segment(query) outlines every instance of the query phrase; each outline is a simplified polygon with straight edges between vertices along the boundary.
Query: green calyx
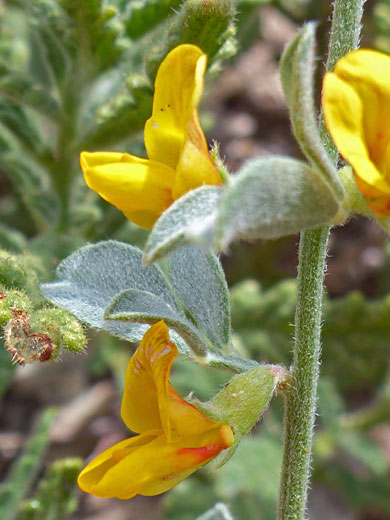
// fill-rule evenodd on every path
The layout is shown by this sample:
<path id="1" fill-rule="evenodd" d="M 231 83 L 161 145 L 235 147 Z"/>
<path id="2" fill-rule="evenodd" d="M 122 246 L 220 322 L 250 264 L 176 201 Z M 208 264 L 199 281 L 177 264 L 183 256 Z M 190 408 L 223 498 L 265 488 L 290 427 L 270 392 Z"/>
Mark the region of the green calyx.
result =
<path id="1" fill-rule="evenodd" d="M 197 400 L 190 401 L 209 417 L 232 427 L 235 437 L 234 445 L 218 460 L 218 466 L 224 464 L 231 456 L 237 447 L 242 436 L 248 433 L 258 421 L 267 408 L 275 391 L 280 390 L 288 383 L 289 374 L 285 368 L 277 365 L 261 365 L 248 371 L 235 376 L 225 385 L 223 389 L 210 400 L 204 403 Z"/>

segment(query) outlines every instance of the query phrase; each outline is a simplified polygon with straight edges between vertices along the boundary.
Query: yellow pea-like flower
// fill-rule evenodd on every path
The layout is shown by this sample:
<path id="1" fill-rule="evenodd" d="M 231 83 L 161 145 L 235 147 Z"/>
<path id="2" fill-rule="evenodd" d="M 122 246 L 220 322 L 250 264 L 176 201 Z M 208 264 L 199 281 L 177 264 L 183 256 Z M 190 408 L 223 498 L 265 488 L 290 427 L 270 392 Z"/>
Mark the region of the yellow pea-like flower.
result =
<path id="1" fill-rule="evenodd" d="M 234 440 L 233 432 L 229 426 L 206 417 L 202 412 L 182 398 L 168 381 L 172 363 L 178 354 L 176 346 L 169 339 L 168 327 L 161 320 L 146 332 L 140 345 L 131 359 L 127 368 L 121 411 L 122 418 L 128 428 L 140 434 L 116 444 L 99 455 L 86 466 L 78 477 L 78 484 L 82 490 L 100 497 L 115 497 L 128 500 L 138 494 L 148 496 L 160 494 L 170 489 L 221 452 L 232 445 Z"/>
<path id="2" fill-rule="evenodd" d="M 326 125 L 333 140 L 340 153 L 352 166 L 358 188 L 367 197 L 369 206 L 379 216 L 390 216 L 390 57 L 377 51 L 361 49 L 349 53 L 338 61 L 333 72 L 328 72 L 324 77 L 322 104 Z"/>
<path id="3" fill-rule="evenodd" d="M 174 48 L 162 62 L 156 76 L 152 115 L 145 124 L 144 138 L 148 159 L 144 159 L 125 153 L 109 152 L 81 153 L 80 161 L 86 184 L 103 198 L 121 210 L 129 220 L 149 230 L 164 210 L 185 193 L 204 184 L 213 185 L 220 185 L 222 180 L 209 155 L 207 144 L 199 121 L 197 108 L 202 94 L 207 58 L 197 46 L 185 44 Z"/>

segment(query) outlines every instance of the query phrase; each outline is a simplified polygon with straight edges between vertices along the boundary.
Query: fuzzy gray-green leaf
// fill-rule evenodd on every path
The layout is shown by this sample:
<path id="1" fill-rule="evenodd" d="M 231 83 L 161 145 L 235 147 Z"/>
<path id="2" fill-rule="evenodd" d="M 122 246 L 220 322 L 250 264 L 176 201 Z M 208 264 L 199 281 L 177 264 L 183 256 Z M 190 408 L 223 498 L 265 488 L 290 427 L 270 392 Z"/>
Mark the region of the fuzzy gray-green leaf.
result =
<path id="1" fill-rule="evenodd" d="M 201 338 L 197 330 L 187 318 L 181 313 L 177 309 L 173 309 L 159 297 L 149 292 L 131 289 L 120 293 L 113 298 L 107 307 L 105 313 L 105 319 L 129 322 L 147 323 L 151 325 L 163 319 L 167 325 L 178 333 L 197 355 L 204 355 L 206 350 L 205 340 Z"/>
<path id="2" fill-rule="evenodd" d="M 160 298 L 173 309 L 178 309 L 173 293 L 162 271 L 156 266 L 142 266 L 142 253 L 139 249 L 123 243 L 114 241 L 107 241 L 84 247 L 75 252 L 61 263 L 57 270 L 58 282 L 43 285 L 43 291 L 46 297 L 57 305 L 71 312 L 82 321 L 94 328 L 105 330 L 130 341 L 138 341 L 147 329 L 147 325 L 124 323 L 104 319 L 104 312 L 107 306 L 114 296 L 127 289 L 136 289 L 149 292 Z"/>
<path id="3" fill-rule="evenodd" d="M 8 63 L 0 60 L 0 93 L 14 102 L 34 108 L 38 112 L 53 120 L 59 117 L 59 107 L 58 100 L 53 97 L 46 89 L 36 82 L 34 78 L 20 72 L 9 67 Z"/>
<path id="4" fill-rule="evenodd" d="M 171 251 L 188 243 L 190 239 L 197 229 L 201 229 L 203 225 L 208 219 L 212 219 L 216 212 L 217 206 L 222 193 L 222 189 L 215 186 L 203 186 L 189 192 L 180 198 L 165 211 L 153 227 L 146 244 L 144 254 L 144 259 L 146 263 L 151 263 L 165 255 Z"/>
<path id="5" fill-rule="evenodd" d="M 338 203 L 328 185 L 317 172 L 298 160 L 276 157 L 254 159 L 248 162 L 231 182 L 227 188 L 221 201 L 215 230 L 216 240 L 216 246 L 219 250 L 226 248 L 234 239 L 269 239 L 297 233 L 303 230 L 330 223 L 339 209 Z"/>
<path id="6" fill-rule="evenodd" d="M 339 201 L 344 198 L 344 191 L 342 185 L 321 141 L 319 132 L 318 119 L 314 104 L 314 89 L 313 85 L 314 67 L 315 33 L 315 23 L 310 23 L 305 26 L 292 43 L 288 46 L 281 59 L 281 72 L 282 84 L 289 108 L 294 134 L 303 152 L 310 162 L 319 172 L 332 189 Z"/>
<path id="7" fill-rule="evenodd" d="M 178 298 L 192 317 L 198 327 L 208 339 L 211 347 L 230 350 L 230 313 L 228 289 L 222 268 L 216 256 L 209 252 L 193 246 L 186 246 L 175 251 L 169 256 L 168 271 L 172 285 Z"/>

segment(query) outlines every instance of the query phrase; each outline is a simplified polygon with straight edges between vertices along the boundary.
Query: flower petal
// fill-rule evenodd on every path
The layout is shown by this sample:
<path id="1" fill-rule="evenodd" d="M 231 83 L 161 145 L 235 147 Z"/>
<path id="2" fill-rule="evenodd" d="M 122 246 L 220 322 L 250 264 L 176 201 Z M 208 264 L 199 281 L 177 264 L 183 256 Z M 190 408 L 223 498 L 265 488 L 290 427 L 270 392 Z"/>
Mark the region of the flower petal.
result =
<path id="1" fill-rule="evenodd" d="M 139 158 L 131 155 L 112 152 L 100 152 L 94 153 L 82 152 L 80 161 L 86 184 L 103 198 L 121 210 L 129 220 L 144 228 L 150 229 L 160 215 L 173 202 L 171 191 L 175 176 L 174 170 L 161 163 Z"/>
<path id="2" fill-rule="evenodd" d="M 355 180 L 358 187 L 361 192 L 369 198 L 368 204 L 375 214 L 379 216 L 390 216 L 390 196 L 387 194 L 384 195 L 374 189 L 355 175 Z"/>
<path id="3" fill-rule="evenodd" d="M 163 434 L 161 430 L 153 431 L 152 430 L 141 435 L 138 435 L 115 444 L 95 457 L 82 471 L 78 477 L 78 486 L 84 491 L 90 493 L 95 494 L 95 490 L 98 486 L 100 481 L 104 476 L 117 462 L 123 458 L 121 455 L 125 454 L 130 454 L 133 450 L 151 442 Z"/>
<path id="4" fill-rule="evenodd" d="M 136 432 L 144 432 L 150 429 L 163 428 L 169 442 L 180 442 L 179 438 L 185 438 L 201 434 L 220 427 L 222 424 L 207 417 L 197 408 L 183 399 L 168 381 L 172 363 L 178 354 L 176 346 L 170 341 L 168 328 L 164 322 L 160 321 L 147 331 L 140 345 L 131 359 L 127 368 L 124 393 L 121 410 L 122 418 L 128 428 Z"/>
<path id="5" fill-rule="evenodd" d="M 197 111 L 194 110 L 192 118 L 188 124 L 186 137 L 180 154 L 175 181 L 173 188 L 172 195 L 175 200 L 189 191 L 205 184 L 210 185 L 222 185 L 222 180 L 213 163 L 208 152 L 207 144 L 202 131 L 199 121 Z"/>
<path id="6" fill-rule="evenodd" d="M 337 63 L 334 72 L 325 74 L 323 90 L 323 105 L 325 121 L 329 131 L 337 147 L 342 155 L 354 168 L 355 175 L 365 186 L 364 194 L 370 198 L 374 198 L 390 194 L 390 127 L 388 123 L 390 119 L 390 57 L 378 52 L 367 50 L 357 50 L 348 54 Z"/>
<path id="7" fill-rule="evenodd" d="M 85 491 L 101 497 L 115 497 L 127 500 L 137 494 L 154 495 L 167 491 L 194 471 L 214 457 L 223 449 L 231 445 L 232 437 L 221 427 L 195 439 L 195 446 L 190 445 L 194 439 L 188 439 L 189 443 L 186 447 L 168 444 L 165 435 L 154 436 L 155 432 L 144 434 L 117 444 L 105 451 L 87 466 L 79 476 L 79 485 Z"/>
<path id="8" fill-rule="evenodd" d="M 176 391 L 171 384 L 169 387 L 169 404 L 170 426 L 170 434 L 173 439 L 187 438 L 194 435 L 200 435 L 206 432 L 220 427 L 221 423 L 217 422 L 205 415 L 197 408 L 183 399 Z"/>
<path id="9" fill-rule="evenodd" d="M 184 140 L 187 134 L 187 127 L 199 102 L 203 89 L 203 79 L 206 67 L 207 58 L 197 46 L 185 44 L 175 48 L 167 55 L 160 66 L 156 77 L 152 116 L 146 123 L 144 133 L 145 146 L 150 159 L 164 163 L 175 169 L 177 165 Z"/>
<path id="10" fill-rule="evenodd" d="M 132 357 L 127 368 L 124 392 L 121 409 L 122 419 L 129 428 L 136 432 L 144 432 L 150 429 L 161 428 L 169 435 L 170 430 L 169 393 L 169 384 L 168 380 L 172 363 L 178 354 L 176 346 L 169 339 L 168 328 L 164 322 L 160 321 L 148 329 L 144 336 L 140 345 Z"/>
<path id="11" fill-rule="evenodd" d="M 167 459 L 163 460 L 164 466 L 164 471 L 162 476 L 157 476 L 158 472 L 156 472 L 155 479 L 142 488 L 139 494 L 147 496 L 153 496 L 164 492 L 170 489 L 186 478 L 195 471 L 215 457 L 223 450 L 231 446 L 235 440 L 230 426 L 223 425 L 223 426 L 210 431 L 203 435 L 185 439 L 187 444 L 185 447 L 179 447 L 169 454 Z M 169 474 L 166 473 L 169 468 Z"/>

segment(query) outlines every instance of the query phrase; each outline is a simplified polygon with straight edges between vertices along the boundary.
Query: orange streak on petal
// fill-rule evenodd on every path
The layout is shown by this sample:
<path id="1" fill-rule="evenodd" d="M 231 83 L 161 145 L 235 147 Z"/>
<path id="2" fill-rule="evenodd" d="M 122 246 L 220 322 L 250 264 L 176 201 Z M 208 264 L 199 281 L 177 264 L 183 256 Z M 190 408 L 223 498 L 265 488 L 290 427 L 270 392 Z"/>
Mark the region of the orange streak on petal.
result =
<path id="1" fill-rule="evenodd" d="M 190 456 L 193 460 L 193 466 L 200 465 L 215 457 L 223 450 L 231 446 L 234 441 L 234 436 L 230 427 L 226 425 L 222 425 L 216 434 L 219 438 L 213 443 L 207 445 L 194 448 L 189 448 L 185 447 L 178 450 L 177 453 L 178 457 L 183 456 Z"/>
<path id="2" fill-rule="evenodd" d="M 177 453 L 178 456 L 189 456 L 193 457 L 194 461 L 194 466 L 202 462 L 210 459 L 216 457 L 223 448 L 218 444 L 211 444 L 213 445 L 206 446 L 199 448 L 184 448 L 180 449 Z"/>

